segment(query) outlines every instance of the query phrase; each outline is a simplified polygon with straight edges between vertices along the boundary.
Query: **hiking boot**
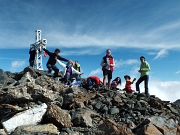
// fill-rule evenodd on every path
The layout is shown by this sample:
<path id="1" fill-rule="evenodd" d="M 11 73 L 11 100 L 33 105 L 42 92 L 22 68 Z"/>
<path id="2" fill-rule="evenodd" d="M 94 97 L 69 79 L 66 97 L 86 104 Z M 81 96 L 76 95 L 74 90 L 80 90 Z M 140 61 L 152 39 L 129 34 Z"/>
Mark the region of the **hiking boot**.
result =
<path id="1" fill-rule="evenodd" d="M 141 94 L 139 93 L 141 92 L 136 90 L 136 93 Z"/>

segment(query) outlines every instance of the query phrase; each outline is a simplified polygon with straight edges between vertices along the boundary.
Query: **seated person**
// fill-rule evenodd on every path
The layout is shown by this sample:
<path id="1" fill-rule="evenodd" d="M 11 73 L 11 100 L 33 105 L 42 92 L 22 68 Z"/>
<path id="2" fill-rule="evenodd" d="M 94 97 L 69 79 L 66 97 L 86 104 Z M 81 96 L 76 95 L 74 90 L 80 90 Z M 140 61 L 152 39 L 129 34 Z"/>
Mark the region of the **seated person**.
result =
<path id="1" fill-rule="evenodd" d="M 124 77 L 126 81 L 125 87 L 126 88 L 122 89 L 126 91 L 126 93 L 131 93 L 135 91 L 133 90 L 132 89 L 131 85 L 133 84 L 136 79 L 135 77 L 132 82 L 130 76 L 126 75 Z"/>
<path id="2" fill-rule="evenodd" d="M 63 71 L 63 75 L 62 76 L 64 79 L 66 84 L 69 85 L 71 83 L 71 79 L 74 78 L 77 80 L 75 81 L 79 81 L 80 80 L 80 76 L 78 76 L 84 73 L 80 72 L 79 72 L 73 68 L 73 64 L 72 60 L 69 60 L 67 64 L 62 63 L 61 61 L 56 58 L 55 58 L 57 62 L 64 70 Z"/>
<path id="3" fill-rule="evenodd" d="M 120 77 L 116 77 L 112 82 L 111 85 L 111 89 L 119 89 L 116 87 L 120 84 L 121 86 L 121 78 Z"/>

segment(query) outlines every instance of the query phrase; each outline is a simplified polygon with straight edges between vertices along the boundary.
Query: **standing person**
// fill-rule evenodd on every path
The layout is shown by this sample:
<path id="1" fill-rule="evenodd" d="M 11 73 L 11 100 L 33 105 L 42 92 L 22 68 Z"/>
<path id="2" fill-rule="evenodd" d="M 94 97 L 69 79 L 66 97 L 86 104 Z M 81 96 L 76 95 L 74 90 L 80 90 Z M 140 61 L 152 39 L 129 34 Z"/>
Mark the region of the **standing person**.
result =
<path id="1" fill-rule="evenodd" d="M 49 56 L 49 57 L 48 61 L 46 65 L 48 69 L 48 72 L 51 73 L 53 69 L 54 71 L 54 77 L 53 75 L 54 78 L 58 76 L 58 74 L 59 70 L 55 64 L 56 64 L 56 59 L 54 58 L 56 58 L 63 61 L 68 62 L 68 60 L 60 56 L 59 57 L 60 49 L 55 49 L 54 53 L 48 51 L 48 49 L 47 51 L 43 45 L 42 48 Z"/>
<path id="2" fill-rule="evenodd" d="M 79 65 L 78 61 L 75 61 L 74 68 L 75 69 L 80 72 L 81 72 L 80 67 L 80 63 Z"/>
<path id="3" fill-rule="evenodd" d="M 106 51 L 106 56 L 103 57 L 100 65 L 102 66 L 103 74 L 103 85 L 106 86 L 106 78 L 108 78 L 108 89 L 110 89 L 111 85 L 112 73 L 114 69 L 115 64 L 114 59 L 111 55 L 111 51 L 112 50 L 108 49 Z"/>
<path id="4" fill-rule="evenodd" d="M 29 52 L 30 56 L 29 61 L 30 66 L 33 67 L 36 54 L 38 53 L 38 50 L 33 49 L 35 48 L 30 48 Z"/>
<path id="5" fill-rule="evenodd" d="M 145 87 L 145 93 L 148 98 L 149 96 L 148 87 L 149 75 L 148 74 L 150 70 L 150 66 L 146 60 L 145 62 L 145 58 L 146 57 L 142 56 L 140 58 L 141 63 L 140 68 L 141 69 L 137 71 L 140 72 L 140 77 L 136 83 L 136 92 L 137 90 L 140 94 L 140 90 L 139 85 L 142 81 L 146 82 L 144 83 Z"/>

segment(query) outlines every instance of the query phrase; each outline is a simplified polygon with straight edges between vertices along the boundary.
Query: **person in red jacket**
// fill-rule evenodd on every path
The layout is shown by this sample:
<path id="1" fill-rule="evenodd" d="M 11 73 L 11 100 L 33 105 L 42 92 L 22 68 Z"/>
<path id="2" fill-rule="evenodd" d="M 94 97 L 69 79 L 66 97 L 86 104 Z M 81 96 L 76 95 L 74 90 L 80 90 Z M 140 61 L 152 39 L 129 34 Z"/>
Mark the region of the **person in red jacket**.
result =
<path id="1" fill-rule="evenodd" d="M 102 84 L 101 80 L 96 76 L 90 76 L 87 78 L 87 82 L 88 84 L 91 80 L 92 84 L 93 82 L 97 85 L 98 85 Z"/>
<path id="2" fill-rule="evenodd" d="M 111 85 L 112 73 L 114 69 L 115 64 L 114 59 L 111 55 L 111 51 L 112 50 L 108 49 L 106 51 L 106 56 L 103 57 L 100 65 L 102 66 L 103 74 L 103 85 L 106 86 L 106 78 L 108 78 L 108 89 L 110 89 Z"/>
<path id="3" fill-rule="evenodd" d="M 127 92 L 125 93 L 131 93 L 135 91 L 133 90 L 132 89 L 132 85 L 136 79 L 135 77 L 132 82 L 130 76 L 126 75 L 124 77 L 126 81 L 125 88 L 123 89 Z"/>

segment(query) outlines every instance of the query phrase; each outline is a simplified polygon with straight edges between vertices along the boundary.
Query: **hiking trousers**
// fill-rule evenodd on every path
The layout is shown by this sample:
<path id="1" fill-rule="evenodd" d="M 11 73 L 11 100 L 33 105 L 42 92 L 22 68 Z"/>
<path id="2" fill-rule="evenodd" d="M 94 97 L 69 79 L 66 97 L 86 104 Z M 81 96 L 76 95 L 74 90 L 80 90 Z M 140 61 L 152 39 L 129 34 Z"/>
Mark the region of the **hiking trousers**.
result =
<path id="1" fill-rule="evenodd" d="M 56 65 L 47 64 L 46 66 L 47 66 L 49 74 L 50 73 L 51 73 L 53 69 L 54 73 L 54 76 L 52 77 L 57 77 L 58 75 L 59 70 Z"/>
<path id="2" fill-rule="evenodd" d="M 139 89 L 140 82 L 141 84 L 144 80 L 144 86 L 145 84 L 144 88 L 145 86 L 145 92 L 146 96 L 149 96 L 148 88 L 149 76 L 147 75 L 140 77 L 136 83 L 136 92 L 137 90 L 140 94 L 140 87 Z"/>
<path id="3" fill-rule="evenodd" d="M 77 79 L 75 80 L 78 81 L 80 80 L 80 76 L 77 74 L 72 74 L 68 72 L 67 71 L 64 77 L 66 83 L 73 78 Z"/>

